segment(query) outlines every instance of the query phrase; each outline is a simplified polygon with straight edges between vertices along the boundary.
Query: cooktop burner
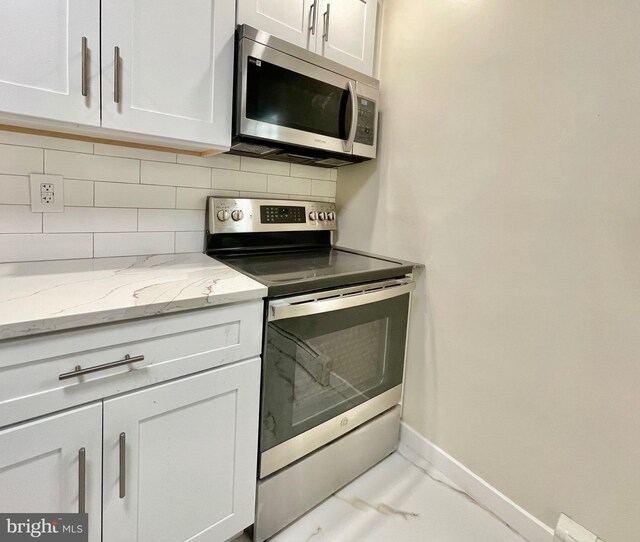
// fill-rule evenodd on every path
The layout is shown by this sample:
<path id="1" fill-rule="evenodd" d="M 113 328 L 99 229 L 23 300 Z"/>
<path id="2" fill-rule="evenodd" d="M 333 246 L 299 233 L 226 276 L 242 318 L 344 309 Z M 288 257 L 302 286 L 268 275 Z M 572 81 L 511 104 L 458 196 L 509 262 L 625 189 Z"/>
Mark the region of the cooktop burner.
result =
<path id="1" fill-rule="evenodd" d="M 403 276 L 412 271 L 413 266 L 404 262 L 366 255 L 338 248 L 294 252 L 221 256 L 214 256 L 219 260 L 269 287 L 269 296 L 285 295 L 369 281 Z"/>
<path id="2" fill-rule="evenodd" d="M 335 204 L 323 202 L 308 202 L 288 200 L 264 200 L 258 199 L 209 197 L 207 207 L 207 254 L 234 268 L 267 286 L 269 298 L 404 276 L 411 273 L 414 267 L 413 263 L 362 253 L 349 249 L 334 247 L 332 242 L 337 226 Z"/>

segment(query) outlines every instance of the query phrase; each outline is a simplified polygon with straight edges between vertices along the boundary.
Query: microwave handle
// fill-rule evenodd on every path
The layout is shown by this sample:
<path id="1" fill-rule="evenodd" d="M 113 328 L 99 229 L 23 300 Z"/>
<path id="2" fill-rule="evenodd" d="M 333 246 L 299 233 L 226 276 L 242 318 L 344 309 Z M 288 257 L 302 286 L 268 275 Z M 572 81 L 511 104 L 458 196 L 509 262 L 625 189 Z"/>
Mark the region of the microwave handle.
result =
<path id="1" fill-rule="evenodd" d="M 358 121 L 358 112 L 357 99 L 354 82 L 350 80 L 346 83 L 348 87 L 351 105 L 351 123 L 348 138 L 343 144 L 345 153 L 351 153 L 353 149 L 353 144 L 355 139 Z"/>
<path id="2" fill-rule="evenodd" d="M 268 321 L 274 321 L 289 318 L 306 316 L 324 313 L 359 306 L 389 299 L 409 293 L 415 289 L 415 282 L 411 282 L 390 288 L 368 292 L 337 298 L 295 304 L 289 303 L 285 300 L 278 300 L 269 304 L 268 311 Z"/>

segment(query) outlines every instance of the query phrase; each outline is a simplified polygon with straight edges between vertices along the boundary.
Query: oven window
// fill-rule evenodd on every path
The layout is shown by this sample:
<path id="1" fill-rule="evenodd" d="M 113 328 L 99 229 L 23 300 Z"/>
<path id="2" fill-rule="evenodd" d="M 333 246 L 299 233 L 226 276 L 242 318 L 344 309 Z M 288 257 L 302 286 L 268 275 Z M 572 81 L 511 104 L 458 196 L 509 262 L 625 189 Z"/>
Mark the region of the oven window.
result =
<path id="1" fill-rule="evenodd" d="M 361 306 L 318 314 L 269 322 L 267 328 L 264 358 L 261 445 L 262 452 L 346 411 L 402 383 L 409 294 Z"/>
<path id="2" fill-rule="evenodd" d="M 351 111 L 348 90 L 334 86 L 318 80 L 249 56 L 247 74 L 246 117 L 250 119 L 340 139 L 347 139 L 347 128 L 351 122 Z"/>

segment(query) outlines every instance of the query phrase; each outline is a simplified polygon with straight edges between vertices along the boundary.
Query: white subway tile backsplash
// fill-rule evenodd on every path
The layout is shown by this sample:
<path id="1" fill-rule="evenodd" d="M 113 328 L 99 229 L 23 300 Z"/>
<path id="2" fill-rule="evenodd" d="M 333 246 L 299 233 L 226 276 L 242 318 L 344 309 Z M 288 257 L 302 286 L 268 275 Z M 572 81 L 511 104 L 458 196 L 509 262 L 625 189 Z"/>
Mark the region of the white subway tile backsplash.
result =
<path id="1" fill-rule="evenodd" d="M 191 231 L 204 230 L 205 226 L 205 210 L 179 210 L 173 209 L 169 210 L 151 209 L 139 209 L 138 214 L 138 231 Z"/>
<path id="2" fill-rule="evenodd" d="M 311 166 L 298 164 L 291 164 L 291 176 L 314 179 L 331 180 L 331 173 L 332 169 Z"/>
<path id="3" fill-rule="evenodd" d="M 141 182 L 148 184 L 156 184 L 172 186 L 186 186 L 203 188 L 207 188 L 211 187 L 211 170 L 208 168 L 188 165 L 141 161 Z"/>
<path id="4" fill-rule="evenodd" d="M 193 209 L 204 210 L 206 207 L 206 198 L 209 196 L 236 197 L 239 195 L 238 191 L 220 190 L 214 190 L 187 188 L 178 187 L 177 191 L 176 208 L 181 209 Z"/>
<path id="5" fill-rule="evenodd" d="M 27 175 L 31 173 L 43 173 L 43 150 L 38 148 L 23 147 L 10 145 L 0 145 L 0 173 L 4 174 L 23 175 Z"/>
<path id="6" fill-rule="evenodd" d="M 29 177 L 25 176 L 0 175 L 0 204 L 13 204 L 30 205 L 30 188 Z"/>
<path id="7" fill-rule="evenodd" d="M 89 153 L 93 153 L 93 144 L 85 141 L 79 141 L 68 139 L 42 136 L 16 132 L 0 131 L 0 143 L 4 143 L 14 145 L 62 150 L 77 152 Z"/>
<path id="8" fill-rule="evenodd" d="M 331 181 L 326 181 L 313 179 L 311 182 L 311 195 L 315 196 L 332 197 L 336 197 L 336 183 Z"/>
<path id="9" fill-rule="evenodd" d="M 201 157 L 189 155 L 185 155 L 177 154 L 177 163 L 223 169 L 240 170 L 240 156 L 225 154 L 219 154 L 205 157 Z"/>
<path id="10" fill-rule="evenodd" d="M 94 203 L 94 183 L 91 181 L 64 179 L 64 204 L 70 206 L 83 206 L 92 207 Z"/>
<path id="11" fill-rule="evenodd" d="M 45 172 L 62 175 L 66 178 L 129 183 L 139 183 L 139 161 L 125 158 L 120 158 L 51 150 L 45 150 Z"/>
<path id="12" fill-rule="evenodd" d="M 102 144 L 94 144 L 94 152 L 96 155 L 100 155 L 147 160 L 174 163 L 176 162 L 176 154 L 174 153 L 153 150 L 130 147 L 123 147 L 114 145 Z"/>
<path id="13" fill-rule="evenodd" d="M 244 191 L 267 191 L 267 175 L 263 174 L 240 171 L 224 170 L 218 170 L 214 169 L 212 172 L 212 188 L 217 189 Z"/>
<path id="14" fill-rule="evenodd" d="M 258 159 L 256 158 L 241 156 L 241 170 L 243 171 L 279 175 L 290 175 L 290 164 L 286 162 L 281 162 L 270 160 Z"/>
<path id="15" fill-rule="evenodd" d="M 174 241 L 175 232 L 146 232 L 142 233 L 94 233 L 94 257 L 103 257 L 137 255 L 143 255 L 173 253 L 175 244 Z"/>
<path id="16" fill-rule="evenodd" d="M 8 262 L 65 259 L 88 258 L 93 257 L 93 234 L 84 234 L 80 233 L 70 234 L 0 234 L 0 262 Z"/>
<path id="17" fill-rule="evenodd" d="M 144 208 L 175 208 L 176 187 L 129 184 L 108 183 L 96 182 L 94 187 L 95 193 L 95 207 L 121 207 Z"/>
<path id="18" fill-rule="evenodd" d="M 183 232 L 177 231 L 175 234 L 175 253 L 202 252 L 204 249 L 204 239 L 205 235 L 204 231 L 190 232 Z"/>
<path id="19" fill-rule="evenodd" d="M 337 181 L 338 175 L 338 169 L 336 168 L 332 168 L 334 169 L 330 169 L 330 180 L 335 181 Z"/>
<path id="20" fill-rule="evenodd" d="M 253 192 L 249 191 L 247 192 L 240 192 L 238 197 L 245 198 L 274 199 L 274 194 L 266 192 Z M 285 194 L 277 194 L 275 197 L 278 199 L 288 199 L 289 196 Z"/>
<path id="21" fill-rule="evenodd" d="M 269 175 L 268 180 L 268 186 L 267 191 L 271 193 L 298 195 L 311 195 L 311 180 L 301 178 Z"/>
<path id="22" fill-rule="evenodd" d="M 0 232 L 7 233 L 33 233 L 42 232 L 42 213 L 31 213 L 31 206 L 19 205 L 0 205 Z"/>
<path id="23" fill-rule="evenodd" d="M 64 213 L 44 213 L 43 220 L 43 232 L 50 233 L 93 232 L 135 232 L 137 228 L 137 209 L 122 209 L 79 207 L 65 207 Z"/>
<path id="24" fill-rule="evenodd" d="M 337 171 L 225 154 L 203 157 L 151 150 L 91 143 L 0 131 L 0 261 L 22 261 L 199 251 L 203 249 L 206 198 L 212 196 L 335 201 Z M 44 172 L 64 175 L 65 211 L 61 213 L 30 213 L 29 174 Z"/>

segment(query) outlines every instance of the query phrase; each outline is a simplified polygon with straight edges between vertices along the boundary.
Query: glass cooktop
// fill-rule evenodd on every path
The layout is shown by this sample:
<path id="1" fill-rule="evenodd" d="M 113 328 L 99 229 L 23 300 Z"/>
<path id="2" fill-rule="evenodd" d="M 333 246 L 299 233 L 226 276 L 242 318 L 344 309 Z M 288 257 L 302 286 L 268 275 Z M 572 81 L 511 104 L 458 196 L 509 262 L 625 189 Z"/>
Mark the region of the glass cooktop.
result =
<path id="1" fill-rule="evenodd" d="M 269 296 L 287 295 L 308 291 L 341 286 L 370 281 L 403 276 L 412 271 L 413 265 L 405 262 L 351 252 L 343 249 L 332 248 L 319 250 L 281 253 L 216 256 L 219 260 L 269 287 Z"/>

